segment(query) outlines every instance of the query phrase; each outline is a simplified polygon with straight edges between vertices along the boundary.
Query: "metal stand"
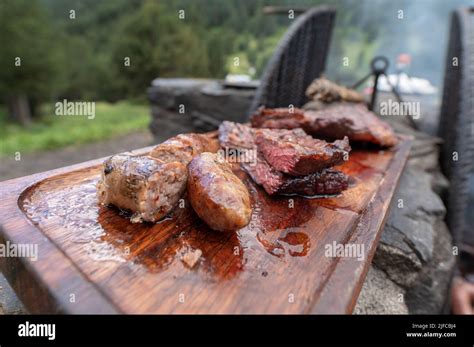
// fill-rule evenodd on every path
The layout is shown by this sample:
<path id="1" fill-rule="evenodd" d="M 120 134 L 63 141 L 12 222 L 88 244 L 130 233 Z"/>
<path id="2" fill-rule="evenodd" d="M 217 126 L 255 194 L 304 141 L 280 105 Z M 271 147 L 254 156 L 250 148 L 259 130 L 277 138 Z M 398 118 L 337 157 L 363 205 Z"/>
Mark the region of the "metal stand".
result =
<path id="1" fill-rule="evenodd" d="M 383 56 L 379 56 L 372 59 L 370 66 L 371 68 L 371 72 L 365 76 L 350 88 L 355 89 L 358 87 L 368 79 L 372 76 L 374 76 L 374 83 L 373 90 L 371 98 L 371 101 L 369 105 L 369 110 L 373 111 L 376 99 L 378 88 L 378 82 L 380 75 L 385 75 L 387 82 L 390 86 L 392 90 L 392 92 L 395 96 L 398 102 L 402 102 L 402 99 L 395 86 L 393 86 L 387 76 L 386 72 L 389 66 L 389 60 Z"/>
<path id="2" fill-rule="evenodd" d="M 389 66 L 389 61 L 386 57 L 382 56 L 377 57 L 373 58 L 370 64 L 371 72 L 365 76 L 350 88 L 355 89 L 358 87 L 369 78 L 373 75 L 374 77 L 374 83 L 373 90 L 369 107 L 368 105 L 369 110 L 373 111 L 377 95 L 378 87 L 378 82 L 380 75 L 384 75 L 388 84 L 389 84 L 391 88 L 391 92 L 395 95 L 398 103 L 402 103 L 402 99 L 396 87 L 393 85 L 391 83 L 386 72 Z M 412 127 L 416 129 L 417 127 L 416 123 L 410 115 L 407 115 L 409 120 Z"/>

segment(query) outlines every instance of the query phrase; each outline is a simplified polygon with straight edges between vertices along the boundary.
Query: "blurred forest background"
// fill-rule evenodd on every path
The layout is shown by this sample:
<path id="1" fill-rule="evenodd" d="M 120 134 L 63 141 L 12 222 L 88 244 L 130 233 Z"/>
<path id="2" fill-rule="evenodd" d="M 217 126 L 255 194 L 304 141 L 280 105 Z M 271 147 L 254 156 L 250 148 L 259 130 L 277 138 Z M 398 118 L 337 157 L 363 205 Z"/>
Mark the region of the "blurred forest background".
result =
<path id="1" fill-rule="evenodd" d="M 329 1 L 265 0 L 101 0 L 1 0 L 0 5 L 0 104 L 1 135 L 13 137 L 7 147 L 12 149 L 17 145 L 21 133 L 16 123 L 31 127 L 35 119 L 51 112 L 54 102 L 65 99 L 109 103 L 125 100 L 116 111 L 117 113 L 130 102 L 145 105 L 146 89 L 155 77 L 187 77 L 224 78 L 227 73 L 243 73 L 258 78 L 284 32 L 293 21 L 286 15 L 265 15 L 262 8 L 268 5 L 287 5 L 296 6 L 318 5 Z M 382 53 L 393 61 L 399 53 L 410 53 L 412 58 L 411 72 L 439 86 L 442 79 L 450 10 L 468 1 L 462 0 L 400 0 L 337 0 L 329 2 L 338 9 L 336 26 L 332 39 L 327 74 L 336 81 L 352 83 L 368 72 L 369 61 L 375 54 Z M 55 140 L 49 136 L 39 148 L 48 148 L 68 139 Z M 27 105 L 29 117 L 19 116 L 22 103 Z M 350 65 L 343 68 L 342 57 L 349 57 Z M 240 65 L 236 68 L 232 63 L 235 56 L 240 57 Z M 51 126 L 53 119 L 46 116 L 45 127 Z M 15 66 L 16 57 L 21 57 L 21 67 Z M 399 9 L 404 11 L 402 20 L 396 16 Z M 130 67 L 124 64 L 126 56 L 130 58 Z M 96 138 L 108 133 L 97 131 Z M 184 10 L 184 19 L 179 18 L 180 10 Z M 4 148 L 0 153 L 10 152 Z M 71 19 L 71 10 L 76 11 Z M 26 135 L 22 141 L 29 141 Z"/>

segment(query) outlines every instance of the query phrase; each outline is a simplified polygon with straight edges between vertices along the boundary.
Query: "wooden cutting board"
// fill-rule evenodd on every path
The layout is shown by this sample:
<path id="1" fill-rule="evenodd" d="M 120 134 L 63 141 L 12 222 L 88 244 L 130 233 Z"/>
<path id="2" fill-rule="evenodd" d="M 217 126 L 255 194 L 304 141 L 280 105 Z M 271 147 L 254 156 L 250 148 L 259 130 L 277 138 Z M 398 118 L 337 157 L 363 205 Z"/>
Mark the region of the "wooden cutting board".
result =
<path id="1" fill-rule="evenodd" d="M 116 209 L 97 206 L 95 187 L 103 159 L 88 162 L 0 183 L 1 200 L 0 243 L 38 245 L 38 259 L 14 257 L 0 257 L 0 268 L 30 312 L 97 313 L 350 313 L 353 309 L 378 242 L 394 191 L 408 156 L 411 140 L 401 136 L 400 145 L 390 150 L 358 149 L 351 151 L 350 160 L 338 168 L 353 177 L 351 187 L 338 197 L 310 199 L 299 197 L 270 197 L 243 173 L 239 173 L 251 193 L 253 205 L 252 221 L 248 226 L 234 233 L 223 234 L 211 230 L 199 220 L 186 201 L 171 217 L 157 224 L 133 224 Z M 352 257 L 330 257 L 327 250 L 338 245 L 354 245 L 364 252 Z M 181 260 L 184 253 L 199 249 L 203 253 L 192 269 Z M 146 154 L 151 148 L 144 148 L 134 153 Z"/>

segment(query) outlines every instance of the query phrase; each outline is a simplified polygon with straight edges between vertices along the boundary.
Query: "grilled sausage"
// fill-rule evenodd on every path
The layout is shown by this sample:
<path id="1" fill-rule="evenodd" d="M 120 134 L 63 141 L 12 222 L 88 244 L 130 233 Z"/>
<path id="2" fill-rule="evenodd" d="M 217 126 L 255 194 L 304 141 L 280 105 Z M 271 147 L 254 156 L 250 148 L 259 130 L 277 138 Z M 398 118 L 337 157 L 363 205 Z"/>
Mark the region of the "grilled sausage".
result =
<path id="1" fill-rule="evenodd" d="M 166 216 L 177 204 L 186 187 L 186 166 L 179 162 L 172 162 L 166 163 L 147 156 L 135 156 L 124 154 L 112 156 L 104 162 L 101 178 L 98 184 L 98 198 L 100 203 L 104 205 L 110 204 L 122 209 L 129 210 L 133 212 L 144 221 L 155 222 Z"/>
<path id="2" fill-rule="evenodd" d="M 217 139 L 204 135 L 191 133 L 189 134 L 181 134 L 171 138 L 153 148 L 150 154 L 151 157 L 162 160 L 166 162 L 174 161 L 178 161 L 186 165 L 197 155 L 203 152 L 216 152 L 219 148 L 219 143 Z"/>
<path id="3" fill-rule="evenodd" d="M 251 213 L 251 209 L 249 193 L 246 187 L 243 183 L 233 172 L 229 164 L 219 158 L 216 154 L 205 152 L 200 155 L 195 157 L 188 166 L 188 179 L 187 183 L 188 195 L 191 204 L 198 216 L 206 222 L 212 229 L 220 231 L 228 231 L 240 229 L 249 223 Z"/>

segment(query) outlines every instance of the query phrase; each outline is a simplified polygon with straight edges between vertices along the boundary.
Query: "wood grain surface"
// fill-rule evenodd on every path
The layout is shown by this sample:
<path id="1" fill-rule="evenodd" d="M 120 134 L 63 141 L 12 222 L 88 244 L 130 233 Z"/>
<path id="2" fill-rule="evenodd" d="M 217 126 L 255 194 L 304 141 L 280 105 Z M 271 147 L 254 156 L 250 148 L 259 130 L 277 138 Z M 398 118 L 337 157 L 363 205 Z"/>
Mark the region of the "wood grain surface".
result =
<path id="1" fill-rule="evenodd" d="M 68 313 L 351 313 L 354 306 L 377 244 L 399 178 L 408 156 L 411 140 L 403 136 L 397 148 L 384 151 L 365 148 L 356 149 L 339 169 L 351 176 L 351 187 L 338 197 L 310 199 L 299 197 L 270 197 L 241 171 L 237 172 L 249 189 L 252 199 L 253 213 L 250 225 L 233 233 L 220 233 L 209 229 L 195 214 L 185 199 L 169 218 L 156 224 L 130 222 L 122 212 L 112 208 L 98 206 L 95 185 L 99 176 L 101 159 L 0 183 L 1 202 L 0 229 L 0 243 L 38 244 L 38 260 L 12 257 L 0 257 L 0 268 L 28 309 L 35 313 L 57 312 Z M 326 245 L 333 243 L 363 245 L 363 258 L 326 256 Z M 183 260 L 183 255 L 199 249 L 203 254 L 192 268 Z M 134 153 L 147 153 L 151 148 L 144 148 Z"/>

